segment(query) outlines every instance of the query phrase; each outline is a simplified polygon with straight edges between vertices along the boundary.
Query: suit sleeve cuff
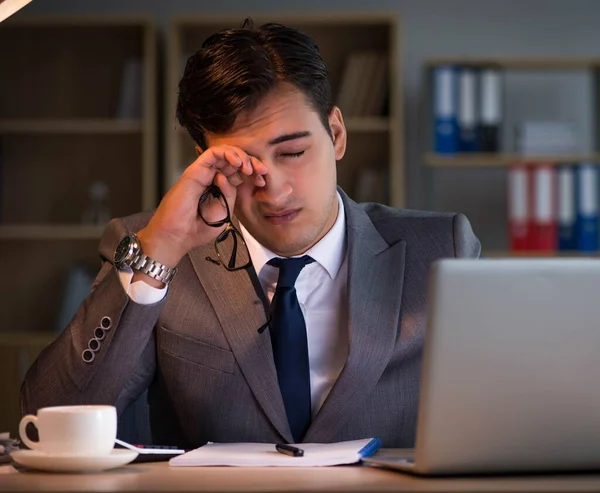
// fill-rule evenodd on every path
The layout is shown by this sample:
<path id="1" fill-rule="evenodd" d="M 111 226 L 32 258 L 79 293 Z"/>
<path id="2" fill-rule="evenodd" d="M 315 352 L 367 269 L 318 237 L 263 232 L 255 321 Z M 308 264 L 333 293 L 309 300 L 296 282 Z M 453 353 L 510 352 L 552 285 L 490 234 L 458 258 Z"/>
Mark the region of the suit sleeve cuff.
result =
<path id="1" fill-rule="evenodd" d="M 122 285 L 129 298 L 136 303 L 144 305 L 148 305 L 157 303 L 163 300 L 167 292 L 168 286 L 159 289 L 148 284 L 143 281 L 137 281 L 132 283 L 133 273 L 132 269 L 126 268 L 119 271 L 119 277 Z"/>

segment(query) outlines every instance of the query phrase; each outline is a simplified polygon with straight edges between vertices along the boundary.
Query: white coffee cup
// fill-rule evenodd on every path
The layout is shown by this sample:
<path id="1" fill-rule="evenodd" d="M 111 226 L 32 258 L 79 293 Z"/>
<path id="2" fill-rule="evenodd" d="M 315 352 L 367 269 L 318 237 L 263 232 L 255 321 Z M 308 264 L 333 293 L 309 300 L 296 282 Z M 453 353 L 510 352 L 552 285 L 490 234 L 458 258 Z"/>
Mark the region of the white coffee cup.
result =
<path id="1" fill-rule="evenodd" d="M 115 406 L 103 405 L 78 405 L 40 408 L 37 415 L 25 415 L 18 426 L 21 439 L 29 448 L 53 455 L 102 456 L 109 454 L 114 447 L 117 429 L 117 415 Z M 38 429 L 39 441 L 35 442 L 28 438 L 26 428 L 30 422 Z"/>

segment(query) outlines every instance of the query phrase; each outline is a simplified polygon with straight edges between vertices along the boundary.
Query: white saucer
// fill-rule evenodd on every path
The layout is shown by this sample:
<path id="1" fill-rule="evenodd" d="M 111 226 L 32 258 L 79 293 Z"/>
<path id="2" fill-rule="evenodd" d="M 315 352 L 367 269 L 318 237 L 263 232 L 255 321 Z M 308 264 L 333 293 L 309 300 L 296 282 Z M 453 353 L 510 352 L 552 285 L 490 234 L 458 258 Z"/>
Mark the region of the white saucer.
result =
<path id="1" fill-rule="evenodd" d="M 137 452 L 126 449 L 113 449 L 110 454 L 103 456 L 91 457 L 56 455 L 47 454 L 34 450 L 23 450 L 13 451 L 10 455 L 14 461 L 23 466 L 30 468 L 44 471 L 61 472 L 77 472 L 100 471 L 110 469 L 124 465 L 132 461 L 138 456 Z"/>

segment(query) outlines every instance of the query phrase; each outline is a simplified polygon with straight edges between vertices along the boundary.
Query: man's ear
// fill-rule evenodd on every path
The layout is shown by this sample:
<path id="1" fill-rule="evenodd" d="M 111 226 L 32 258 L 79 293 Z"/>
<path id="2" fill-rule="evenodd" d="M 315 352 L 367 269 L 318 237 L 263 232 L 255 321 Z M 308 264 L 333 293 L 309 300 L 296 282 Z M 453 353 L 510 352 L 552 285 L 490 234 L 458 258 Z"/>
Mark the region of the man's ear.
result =
<path id="1" fill-rule="evenodd" d="M 337 161 L 341 160 L 345 153 L 346 147 L 347 135 L 341 111 L 337 106 L 334 106 L 330 112 L 329 117 L 329 124 L 332 134 L 335 157 Z"/>
<path id="2" fill-rule="evenodd" d="M 202 149 L 199 145 L 195 145 L 195 148 L 197 156 L 200 156 L 204 151 Z"/>

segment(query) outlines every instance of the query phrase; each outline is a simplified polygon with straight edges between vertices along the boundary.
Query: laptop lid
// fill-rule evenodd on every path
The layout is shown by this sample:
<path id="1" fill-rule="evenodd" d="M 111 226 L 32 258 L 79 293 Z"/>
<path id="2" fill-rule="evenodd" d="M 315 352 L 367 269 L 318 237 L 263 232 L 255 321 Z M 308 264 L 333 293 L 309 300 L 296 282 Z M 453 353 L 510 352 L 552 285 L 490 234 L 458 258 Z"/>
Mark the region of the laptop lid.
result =
<path id="1" fill-rule="evenodd" d="M 425 342 L 415 456 L 415 465 L 418 472 L 427 474 L 535 471 L 589 469 L 600 468 L 600 261 L 591 259 L 504 259 L 486 260 L 448 259 L 436 262 L 431 269 L 427 332 Z"/>

